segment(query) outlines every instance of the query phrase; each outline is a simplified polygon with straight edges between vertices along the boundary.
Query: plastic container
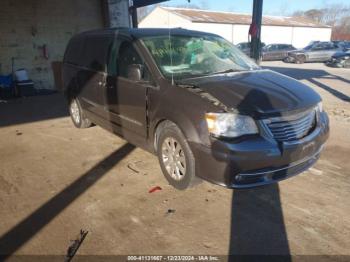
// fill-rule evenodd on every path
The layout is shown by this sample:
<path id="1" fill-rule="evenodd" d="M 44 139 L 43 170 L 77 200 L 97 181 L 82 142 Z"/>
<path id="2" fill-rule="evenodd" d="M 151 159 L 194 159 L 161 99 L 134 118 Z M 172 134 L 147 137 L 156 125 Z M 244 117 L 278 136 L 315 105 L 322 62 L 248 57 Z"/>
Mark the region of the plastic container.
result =
<path id="1" fill-rule="evenodd" d="M 29 80 L 27 71 L 24 69 L 19 69 L 15 71 L 15 75 L 16 81 L 20 82 L 23 81 L 27 81 Z"/>

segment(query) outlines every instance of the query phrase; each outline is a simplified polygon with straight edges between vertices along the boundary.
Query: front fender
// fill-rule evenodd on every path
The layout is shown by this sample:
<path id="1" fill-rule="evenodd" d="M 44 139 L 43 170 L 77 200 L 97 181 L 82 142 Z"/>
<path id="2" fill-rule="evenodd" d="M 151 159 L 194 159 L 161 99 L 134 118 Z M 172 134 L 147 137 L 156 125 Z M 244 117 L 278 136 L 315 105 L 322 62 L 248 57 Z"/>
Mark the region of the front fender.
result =
<path id="1" fill-rule="evenodd" d="M 191 142 L 208 145 L 210 144 L 209 138 L 209 134 L 206 121 L 205 120 L 205 114 L 208 112 L 215 112 L 219 109 L 198 95 L 182 87 L 173 86 L 162 92 L 150 94 L 150 107 L 149 114 L 150 118 L 149 135 L 153 142 L 156 131 L 161 122 L 167 120 L 176 124 L 189 142 Z"/>

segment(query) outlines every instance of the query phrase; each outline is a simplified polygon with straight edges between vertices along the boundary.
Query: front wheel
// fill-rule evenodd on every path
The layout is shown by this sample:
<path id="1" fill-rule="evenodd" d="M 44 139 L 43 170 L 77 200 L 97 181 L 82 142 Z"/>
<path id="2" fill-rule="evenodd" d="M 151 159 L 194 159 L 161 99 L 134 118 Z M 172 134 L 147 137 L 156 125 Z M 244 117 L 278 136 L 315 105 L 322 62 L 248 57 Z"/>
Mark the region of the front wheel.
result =
<path id="1" fill-rule="evenodd" d="M 342 63 L 343 68 L 350 68 L 350 58 L 346 60 Z"/>
<path id="2" fill-rule="evenodd" d="M 157 148 L 157 152 L 160 165 L 163 173 L 169 184 L 173 186 L 178 189 L 183 190 L 194 185 L 198 180 L 195 176 L 195 159 L 193 154 L 184 136 L 181 131 L 174 123 L 169 123 L 164 126 L 160 132 L 158 140 Z"/>
<path id="3" fill-rule="evenodd" d="M 303 55 L 299 55 L 301 56 L 297 56 L 296 61 L 297 64 L 302 64 L 306 62 L 306 57 Z"/>
<path id="4" fill-rule="evenodd" d="M 72 121 L 77 128 L 87 128 L 91 126 L 92 125 L 91 121 L 87 118 L 86 118 L 79 102 L 77 98 L 74 98 L 70 100 L 69 106 L 69 110 Z"/>
<path id="5" fill-rule="evenodd" d="M 289 63 L 290 62 L 290 58 L 289 57 L 285 57 L 281 60 L 285 63 Z"/>

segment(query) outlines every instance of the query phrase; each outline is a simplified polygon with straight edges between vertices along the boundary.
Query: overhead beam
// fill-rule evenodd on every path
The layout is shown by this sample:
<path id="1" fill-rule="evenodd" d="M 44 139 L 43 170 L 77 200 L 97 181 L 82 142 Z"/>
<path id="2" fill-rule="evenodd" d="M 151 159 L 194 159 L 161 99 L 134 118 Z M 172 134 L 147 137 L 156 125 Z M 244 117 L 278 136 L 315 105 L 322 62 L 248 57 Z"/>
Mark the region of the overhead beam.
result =
<path id="1" fill-rule="evenodd" d="M 170 1 L 168 0 L 134 0 L 131 7 L 130 7 L 129 11 L 131 15 L 132 19 L 132 26 L 137 29 L 138 25 L 137 8 L 143 7 L 151 5 L 156 4 L 163 2 Z"/>
<path id="2" fill-rule="evenodd" d="M 137 8 L 138 8 L 151 5 L 156 4 L 163 2 L 170 1 L 168 0 L 134 0 L 133 3 L 132 7 Z"/>

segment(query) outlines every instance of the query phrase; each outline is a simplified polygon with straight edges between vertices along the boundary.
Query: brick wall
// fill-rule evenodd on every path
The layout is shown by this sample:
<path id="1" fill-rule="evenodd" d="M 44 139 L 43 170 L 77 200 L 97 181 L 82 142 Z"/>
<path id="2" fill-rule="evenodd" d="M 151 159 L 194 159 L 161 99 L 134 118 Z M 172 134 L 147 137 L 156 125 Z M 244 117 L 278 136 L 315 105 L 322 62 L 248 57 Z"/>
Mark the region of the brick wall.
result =
<path id="1" fill-rule="evenodd" d="M 53 76 L 51 72 L 51 61 L 62 60 L 66 45 L 71 36 L 82 31 L 103 27 L 103 16 L 101 0 L 1 0 L 0 9 L 0 74 L 6 74 L 11 73 L 11 58 L 14 58 L 14 69 L 24 68 L 28 71 L 30 78 L 35 81 L 36 88 L 54 88 Z M 43 51 L 44 44 L 47 48 L 48 59 L 44 58 Z"/>

